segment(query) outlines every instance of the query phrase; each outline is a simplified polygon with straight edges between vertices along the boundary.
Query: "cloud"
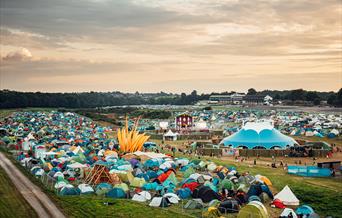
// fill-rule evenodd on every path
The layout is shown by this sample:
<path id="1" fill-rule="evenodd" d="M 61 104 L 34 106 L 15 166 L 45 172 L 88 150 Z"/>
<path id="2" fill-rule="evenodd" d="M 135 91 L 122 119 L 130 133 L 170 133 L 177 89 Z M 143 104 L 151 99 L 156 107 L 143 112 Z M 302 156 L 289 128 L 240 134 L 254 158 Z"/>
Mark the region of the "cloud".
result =
<path id="1" fill-rule="evenodd" d="M 55 84 L 55 90 L 63 83 L 63 77 L 66 82 L 61 88 L 67 90 L 77 89 L 82 85 L 109 89 L 112 83 L 117 87 L 126 89 L 140 87 L 146 90 L 154 83 L 155 90 L 167 87 L 171 90 L 189 88 L 188 81 L 197 80 L 197 84 L 208 90 L 226 86 L 221 80 L 228 72 L 236 90 L 243 90 L 254 82 L 269 88 L 266 82 L 259 82 L 268 78 L 284 89 L 292 83 L 274 79 L 278 77 L 290 82 L 289 72 L 306 73 L 300 77 L 309 77 L 318 81 L 321 74 L 328 81 L 328 77 L 336 74 L 323 74 L 327 72 L 341 72 L 340 60 L 341 56 L 342 13 L 340 0 L 313 1 L 309 0 L 296 1 L 290 0 L 185 0 L 84 0 L 80 1 L 60 0 L 1 0 L 0 8 L 1 32 L 0 48 L 4 55 L 3 59 L 27 60 L 18 62 L 4 61 L 1 67 L 1 77 L 6 79 L 6 88 L 14 87 L 18 77 L 31 82 L 26 87 L 46 89 L 58 80 L 60 84 Z M 337 86 L 339 81 L 332 79 L 324 84 L 311 83 L 321 89 L 330 89 L 329 81 Z M 20 46 L 35 54 L 33 58 L 21 51 L 9 53 Z M 183 83 L 167 82 L 169 77 L 183 79 Z M 82 81 L 79 86 L 67 85 L 70 80 L 74 83 Z M 252 76 L 254 81 L 241 81 Z M 44 81 L 44 86 L 39 85 L 39 81 Z M 38 84 L 32 82 L 35 78 Z"/>
<path id="2" fill-rule="evenodd" d="M 10 52 L 5 56 L 2 59 L 2 60 L 7 61 L 19 61 L 30 60 L 32 57 L 32 55 L 30 51 L 29 50 L 25 48 L 21 48 L 21 49 L 16 51 Z"/>

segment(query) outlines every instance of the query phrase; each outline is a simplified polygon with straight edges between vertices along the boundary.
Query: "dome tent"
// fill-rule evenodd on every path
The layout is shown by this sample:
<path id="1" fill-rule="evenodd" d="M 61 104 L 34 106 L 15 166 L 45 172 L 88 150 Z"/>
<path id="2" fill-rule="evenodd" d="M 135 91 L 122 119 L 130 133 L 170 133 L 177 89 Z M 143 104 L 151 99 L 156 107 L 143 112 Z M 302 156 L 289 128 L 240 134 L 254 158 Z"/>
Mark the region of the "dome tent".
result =
<path id="1" fill-rule="evenodd" d="M 234 149 L 239 147 L 251 149 L 259 147 L 262 147 L 266 149 L 271 149 L 277 147 L 284 149 L 288 146 L 292 146 L 298 143 L 293 139 L 283 134 L 276 129 L 274 127 L 270 122 L 247 122 L 238 132 L 234 134 L 223 139 L 221 142 L 224 146 L 232 146 Z"/>

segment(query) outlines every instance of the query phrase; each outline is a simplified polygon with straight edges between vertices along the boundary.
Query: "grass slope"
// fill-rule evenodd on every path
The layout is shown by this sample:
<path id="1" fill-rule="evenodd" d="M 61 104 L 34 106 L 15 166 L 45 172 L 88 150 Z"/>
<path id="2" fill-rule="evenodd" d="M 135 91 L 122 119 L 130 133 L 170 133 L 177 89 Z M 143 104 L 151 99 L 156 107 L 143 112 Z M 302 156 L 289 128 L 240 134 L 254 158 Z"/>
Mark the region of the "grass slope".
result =
<path id="1" fill-rule="evenodd" d="M 227 160 L 222 160 L 214 158 L 212 160 L 218 164 L 223 165 L 235 166 L 239 172 L 249 172 L 253 175 L 259 174 L 263 175 L 267 177 L 272 181 L 274 189 L 278 191 L 273 194 L 275 194 L 280 191 L 284 186 L 289 185 L 289 186 L 300 201 L 301 204 L 307 204 L 311 206 L 319 215 L 324 216 L 342 217 L 341 213 L 342 197 L 342 178 L 317 178 L 303 177 L 291 175 L 287 174 L 284 170 L 280 168 L 275 168 L 277 169 L 261 166 L 250 166 L 246 164 L 242 163 L 237 163 L 233 161 Z"/>
<path id="2" fill-rule="evenodd" d="M 158 208 L 154 208 L 150 207 L 145 204 L 136 202 L 126 199 L 113 199 L 103 198 L 95 196 L 72 196 L 68 197 L 57 197 L 57 201 L 64 210 L 69 217 L 120 217 L 124 218 L 129 217 L 152 217 L 156 218 L 169 217 L 175 218 L 186 217 L 191 217 L 190 215 L 184 214 L 183 215 L 179 208 L 179 211 L 177 211 L 178 208 L 174 207 L 166 209 Z M 105 205 L 104 202 L 109 202 L 114 203 L 111 205 Z"/>
<path id="3" fill-rule="evenodd" d="M 0 217 L 4 218 L 7 217 L 24 217 L 22 218 L 28 217 L 32 218 L 37 217 L 37 215 L 31 206 L 27 203 L 18 190 L 17 190 L 4 170 L 0 167 Z"/>

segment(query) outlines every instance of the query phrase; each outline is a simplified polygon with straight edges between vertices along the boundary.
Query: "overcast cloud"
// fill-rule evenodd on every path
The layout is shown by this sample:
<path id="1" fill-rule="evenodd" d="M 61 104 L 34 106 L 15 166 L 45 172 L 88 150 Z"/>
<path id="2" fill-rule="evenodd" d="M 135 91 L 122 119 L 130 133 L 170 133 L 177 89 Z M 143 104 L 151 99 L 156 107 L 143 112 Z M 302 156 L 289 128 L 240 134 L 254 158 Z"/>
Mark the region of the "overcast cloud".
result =
<path id="1" fill-rule="evenodd" d="M 271 0 L 267 1 L 233 0 L 84 0 L 77 1 L 62 0 L 1 0 L 0 9 L 1 89 L 40 91 L 106 91 L 119 90 L 133 92 L 137 90 L 146 92 L 155 91 L 189 92 L 194 88 L 201 92 L 235 90 L 244 91 L 251 87 L 258 89 L 288 89 L 301 88 L 313 90 L 335 91 L 342 87 L 342 4 L 340 0 Z"/>

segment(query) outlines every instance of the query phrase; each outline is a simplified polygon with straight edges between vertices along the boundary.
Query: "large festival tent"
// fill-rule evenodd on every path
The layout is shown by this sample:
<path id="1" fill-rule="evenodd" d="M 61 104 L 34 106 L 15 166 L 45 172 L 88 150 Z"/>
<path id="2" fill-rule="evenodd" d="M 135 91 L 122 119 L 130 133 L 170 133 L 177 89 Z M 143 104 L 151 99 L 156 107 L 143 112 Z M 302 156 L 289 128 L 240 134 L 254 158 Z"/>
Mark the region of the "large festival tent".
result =
<path id="1" fill-rule="evenodd" d="M 230 146 L 234 148 L 246 148 L 250 149 L 257 148 L 263 148 L 267 149 L 278 148 L 284 149 L 288 147 L 293 146 L 298 143 L 293 139 L 283 134 L 276 129 L 274 127 L 270 122 L 264 122 L 248 122 L 236 133 L 223 139 L 221 143 L 225 146 Z"/>

